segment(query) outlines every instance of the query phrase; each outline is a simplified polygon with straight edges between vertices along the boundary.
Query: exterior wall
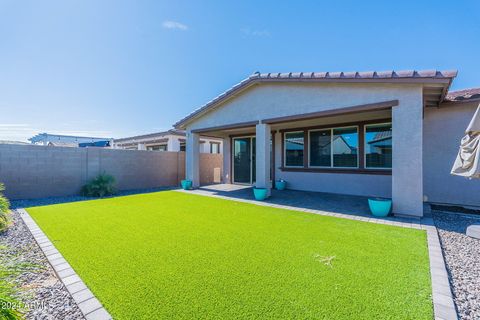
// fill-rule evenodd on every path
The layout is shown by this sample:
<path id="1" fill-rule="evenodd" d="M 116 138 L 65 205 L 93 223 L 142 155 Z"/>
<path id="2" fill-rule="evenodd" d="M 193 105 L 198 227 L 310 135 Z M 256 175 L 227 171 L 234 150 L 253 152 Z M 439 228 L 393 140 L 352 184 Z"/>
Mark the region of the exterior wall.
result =
<path id="1" fill-rule="evenodd" d="M 392 184 L 391 176 L 385 175 L 350 174 L 340 173 L 321 173 L 299 172 L 285 172 L 279 169 L 281 167 L 282 145 L 281 140 L 283 136 L 279 133 L 275 133 L 275 180 L 282 179 L 287 180 L 287 185 L 288 189 L 346 194 L 366 196 L 385 197 L 391 197 Z"/>
<path id="2" fill-rule="evenodd" d="M 273 83 L 254 86 L 225 102 L 214 110 L 201 116 L 187 125 L 187 130 L 203 129 L 273 118 L 337 109 L 353 106 L 393 100 L 398 100 L 400 104 L 392 109 L 392 125 L 394 131 L 392 177 L 366 174 L 284 172 L 277 170 L 275 179 L 283 178 L 289 182 L 289 187 L 295 189 L 374 196 L 393 197 L 393 212 L 397 214 L 423 216 L 423 195 L 422 150 L 423 137 L 422 123 L 423 97 L 422 84 L 398 84 L 318 83 Z M 257 177 L 263 174 L 257 171 Z"/>
<path id="3" fill-rule="evenodd" d="M 220 143 L 220 147 L 219 149 L 221 154 L 223 151 L 222 147 L 223 145 L 223 141 L 220 139 L 211 139 L 201 138 L 200 141 L 204 141 L 204 143 L 201 143 L 200 146 L 200 152 L 203 153 L 210 153 L 210 143 Z"/>
<path id="4" fill-rule="evenodd" d="M 417 88 L 408 99 L 401 99 L 399 106 L 393 108 L 392 113 L 392 204 L 393 206 L 392 211 L 397 214 L 416 216 L 423 216 L 423 139 L 423 92 L 422 88 Z"/>
<path id="5" fill-rule="evenodd" d="M 117 181 L 117 187 L 121 190 L 139 189 L 168 186 L 176 186 L 185 176 L 185 152 L 153 152 L 96 148 L 81 148 L 53 147 L 29 145 L 0 145 L 0 181 L 6 185 L 6 196 L 12 199 L 22 199 L 73 195 L 78 194 L 82 186 L 88 181 L 100 173 L 105 172 L 114 176 Z M 214 174 L 222 169 L 222 156 L 218 154 L 201 154 L 200 159 L 200 179 L 203 184 L 214 183 Z"/>
<path id="6" fill-rule="evenodd" d="M 225 137 L 222 147 L 223 157 L 223 161 L 222 182 L 225 183 L 231 183 L 232 181 L 231 170 L 232 162 L 231 145 L 231 141 L 229 137 Z"/>
<path id="7" fill-rule="evenodd" d="M 258 120 L 341 108 L 351 106 L 398 99 L 400 104 L 418 100 L 418 91 L 421 85 L 369 84 L 313 84 L 309 83 L 293 84 L 264 84 L 248 89 L 243 93 L 227 101 L 223 105 L 195 120 L 187 126 L 188 130 L 200 129 Z"/>
<path id="8" fill-rule="evenodd" d="M 158 136 L 154 138 L 135 140 L 127 141 L 133 143 L 137 143 L 137 147 L 126 147 L 115 145 L 115 149 L 146 150 L 148 146 L 163 145 L 167 145 L 167 151 L 177 152 L 180 151 L 180 140 L 185 140 L 185 136 L 177 135 L 164 135 L 162 136 Z M 201 138 L 200 141 L 204 142 L 200 144 L 199 149 L 201 153 L 210 153 L 210 142 L 220 143 L 220 153 L 222 153 L 222 147 L 223 141 L 220 139 L 215 139 Z M 151 142 L 161 138 L 168 141 L 162 142 Z M 126 143 L 125 141 L 121 143 Z"/>
<path id="9" fill-rule="evenodd" d="M 168 151 L 180 151 L 180 138 L 181 137 L 177 136 L 170 135 L 166 137 L 168 137 L 167 150 Z"/>
<path id="10" fill-rule="evenodd" d="M 424 152 L 423 156 L 424 168 L 424 193 L 428 202 L 440 203 L 457 204 L 471 206 L 480 206 L 480 180 L 476 179 L 470 180 L 462 177 L 451 175 L 450 172 L 459 149 L 460 141 L 465 134 L 464 132 L 475 112 L 478 103 L 471 104 L 458 104 L 436 109 L 427 109 L 425 113 L 424 126 Z"/>
<path id="11" fill-rule="evenodd" d="M 200 184 L 203 185 L 215 183 L 222 183 L 221 176 L 222 178 L 223 156 L 220 154 L 200 154 Z M 186 157 L 182 157 L 183 159 Z"/>

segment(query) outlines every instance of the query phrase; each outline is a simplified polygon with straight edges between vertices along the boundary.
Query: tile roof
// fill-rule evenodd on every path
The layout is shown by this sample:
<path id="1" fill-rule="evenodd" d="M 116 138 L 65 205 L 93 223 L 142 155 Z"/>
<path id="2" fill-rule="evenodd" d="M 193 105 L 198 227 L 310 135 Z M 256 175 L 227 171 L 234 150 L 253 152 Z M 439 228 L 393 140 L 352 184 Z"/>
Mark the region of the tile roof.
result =
<path id="1" fill-rule="evenodd" d="M 468 101 L 480 99 L 480 88 L 469 88 L 471 89 L 466 89 L 455 91 L 449 92 L 446 97 L 445 100 L 448 102 L 464 101 Z"/>
<path id="2" fill-rule="evenodd" d="M 391 70 L 392 71 L 338 72 L 301 72 L 279 73 L 264 73 L 256 72 L 205 104 L 174 124 L 174 128 L 180 128 L 189 120 L 213 107 L 218 103 L 222 102 L 233 94 L 245 88 L 254 83 L 261 82 L 272 82 L 295 81 L 302 82 L 306 81 L 319 82 L 391 82 L 428 81 L 428 79 L 449 81 L 447 87 L 457 74 L 456 70 L 445 71 L 431 70 L 405 70 L 397 71 Z"/>
<path id="3" fill-rule="evenodd" d="M 384 71 L 376 72 L 378 71 L 355 72 L 319 72 L 275 73 L 261 73 L 257 72 L 250 76 L 248 79 L 304 79 L 387 79 L 410 78 L 452 78 L 457 75 L 457 71 L 419 70 L 420 71 L 412 70 L 408 70 L 396 71 L 393 70 L 389 71 Z"/>
<path id="4" fill-rule="evenodd" d="M 172 129 L 170 129 L 170 130 L 162 132 L 153 133 L 149 134 L 135 136 L 122 138 L 116 139 L 114 139 L 114 142 L 118 143 L 119 142 L 123 142 L 133 140 L 145 139 L 152 138 L 161 137 L 167 135 L 177 135 L 184 136 L 186 135 L 184 130 Z"/>

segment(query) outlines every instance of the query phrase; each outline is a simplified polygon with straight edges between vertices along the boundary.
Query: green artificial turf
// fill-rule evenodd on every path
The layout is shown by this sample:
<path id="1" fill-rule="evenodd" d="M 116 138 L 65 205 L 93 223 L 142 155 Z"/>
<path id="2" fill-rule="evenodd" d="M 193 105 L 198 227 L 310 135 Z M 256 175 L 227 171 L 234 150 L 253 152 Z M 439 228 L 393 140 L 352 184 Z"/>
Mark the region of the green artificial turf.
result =
<path id="1" fill-rule="evenodd" d="M 433 319 L 426 235 L 423 231 L 317 215 L 171 191 L 153 193 L 32 208 L 28 211 L 115 319 L 369 319 Z"/>

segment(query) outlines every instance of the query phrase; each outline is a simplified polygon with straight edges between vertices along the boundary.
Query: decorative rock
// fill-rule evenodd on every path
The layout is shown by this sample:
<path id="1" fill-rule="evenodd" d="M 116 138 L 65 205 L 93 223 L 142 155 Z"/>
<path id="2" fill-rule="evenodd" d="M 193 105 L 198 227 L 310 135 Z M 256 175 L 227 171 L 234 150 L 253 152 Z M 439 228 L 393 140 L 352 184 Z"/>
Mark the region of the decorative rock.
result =
<path id="1" fill-rule="evenodd" d="M 0 235 L 0 246 L 5 249 L 0 250 L 0 264 L 7 267 L 20 268 L 18 273 L 14 273 L 8 280 L 18 289 L 18 299 L 30 307 L 26 312 L 25 319 L 84 319 L 83 315 L 64 285 L 57 277 L 54 271 L 19 215 L 16 211 L 12 211 L 12 224 L 9 229 Z"/>
<path id="2" fill-rule="evenodd" d="M 480 223 L 480 216 L 476 215 L 470 215 L 454 214 L 439 212 L 433 212 L 433 216 L 435 224 L 438 230 L 453 292 L 454 299 L 460 320 L 476 320 L 480 319 L 480 240 L 467 236 L 466 234 L 468 226 Z"/>
<path id="3" fill-rule="evenodd" d="M 466 234 L 471 237 L 473 238 L 480 239 L 480 225 L 471 225 L 467 227 Z"/>

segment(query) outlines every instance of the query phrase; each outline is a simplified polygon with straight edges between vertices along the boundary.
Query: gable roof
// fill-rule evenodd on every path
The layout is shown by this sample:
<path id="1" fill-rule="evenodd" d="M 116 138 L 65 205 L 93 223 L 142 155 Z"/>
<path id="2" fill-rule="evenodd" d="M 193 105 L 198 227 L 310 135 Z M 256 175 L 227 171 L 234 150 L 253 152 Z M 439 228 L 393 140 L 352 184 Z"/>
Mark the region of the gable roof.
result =
<path id="1" fill-rule="evenodd" d="M 440 83 L 444 83 L 445 87 L 441 96 L 440 100 L 443 100 L 453 79 L 457 74 L 456 70 L 445 71 L 431 70 L 404 70 L 400 71 L 394 71 L 338 72 L 314 72 L 264 73 L 256 72 L 205 104 L 174 124 L 174 127 L 178 129 L 184 129 L 186 124 L 192 120 L 210 111 L 223 102 L 254 84 L 268 82 L 313 82 L 350 83 L 354 82 L 365 83 L 424 83 L 429 82 Z"/>

